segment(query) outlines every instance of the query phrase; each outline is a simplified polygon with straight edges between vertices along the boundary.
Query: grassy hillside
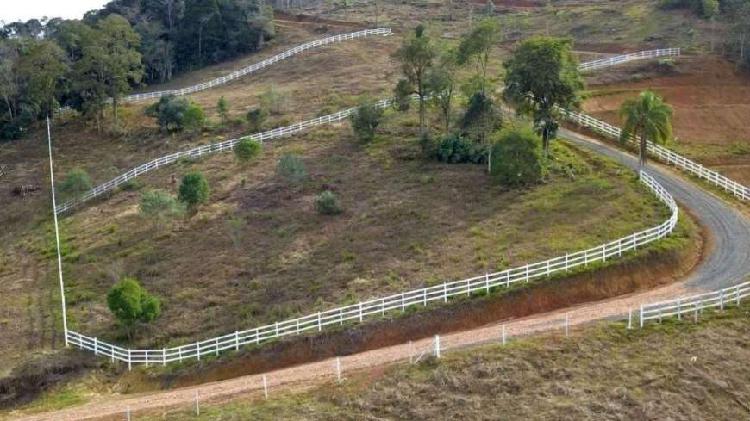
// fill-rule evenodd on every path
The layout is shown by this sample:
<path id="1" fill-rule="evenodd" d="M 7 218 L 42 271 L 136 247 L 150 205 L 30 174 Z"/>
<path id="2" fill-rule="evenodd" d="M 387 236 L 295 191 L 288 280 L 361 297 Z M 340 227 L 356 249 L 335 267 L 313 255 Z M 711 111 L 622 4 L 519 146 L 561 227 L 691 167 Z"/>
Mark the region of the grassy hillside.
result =
<path id="1" fill-rule="evenodd" d="M 750 372 L 745 362 L 750 356 L 750 307 L 746 304 L 741 308 L 703 316 L 700 323 L 668 321 L 661 325 L 649 325 L 646 329 L 628 331 L 620 324 L 589 327 L 566 338 L 555 336 L 519 340 L 504 346 L 497 344 L 449 353 L 438 361 L 431 360 L 412 366 L 404 364 L 387 369 L 355 374 L 347 373 L 347 379 L 342 385 L 328 384 L 303 393 L 275 392 L 267 402 L 258 397 L 240 398 L 229 404 L 202 407 L 200 419 L 223 420 L 246 419 L 270 420 L 387 419 L 539 419 L 677 419 L 692 420 L 715 419 L 745 419 L 749 411 L 750 387 L 747 382 Z M 195 416 L 184 410 L 166 412 L 138 418 L 175 420 Z"/>

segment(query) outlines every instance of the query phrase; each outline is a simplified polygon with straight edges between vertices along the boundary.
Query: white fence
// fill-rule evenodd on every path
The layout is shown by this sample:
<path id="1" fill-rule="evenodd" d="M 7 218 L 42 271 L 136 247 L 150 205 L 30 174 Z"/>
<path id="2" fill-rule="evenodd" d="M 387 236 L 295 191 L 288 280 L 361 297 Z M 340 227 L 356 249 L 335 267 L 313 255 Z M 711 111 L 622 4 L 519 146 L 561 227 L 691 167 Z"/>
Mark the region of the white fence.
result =
<path id="1" fill-rule="evenodd" d="M 750 296 L 750 282 L 745 282 L 738 285 L 711 292 L 643 305 L 640 307 L 640 324 L 642 328 L 645 322 L 652 320 L 656 320 L 660 322 L 663 318 L 672 317 L 680 318 L 692 315 L 697 318 L 699 312 L 708 309 L 717 309 L 722 310 L 726 307 L 732 305 L 740 306 L 742 299 Z"/>
<path id="2" fill-rule="evenodd" d="M 648 152 L 661 161 L 670 165 L 674 165 L 680 169 L 698 177 L 704 179 L 718 187 L 723 189 L 741 200 L 750 200 L 750 188 L 730 179 L 691 160 L 673 152 L 666 148 L 648 141 Z M 592 117 L 585 114 L 564 110 L 560 110 L 566 119 L 583 127 L 590 128 L 595 131 L 613 138 L 619 139 L 621 134 L 621 129 L 617 127 Z M 637 143 L 637 139 L 634 137 L 629 140 Z"/>
<path id="3" fill-rule="evenodd" d="M 168 95 L 172 95 L 181 96 L 205 90 L 217 86 L 222 85 L 269 66 L 275 63 L 305 51 L 329 44 L 353 39 L 377 35 L 384 36 L 391 35 L 392 32 L 390 28 L 379 28 L 375 29 L 369 29 L 351 33 L 336 35 L 302 44 L 270 58 L 231 73 L 225 76 L 219 77 L 204 83 L 180 89 L 151 92 L 131 95 L 123 98 L 123 102 L 135 102 L 143 100 L 157 98 Z"/>
<path id="4" fill-rule="evenodd" d="M 127 363 L 130 368 L 134 364 L 162 364 L 194 358 L 198 360 L 207 355 L 218 356 L 222 351 L 236 350 L 245 345 L 262 343 L 273 339 L 299 334 L 310 331 L 319 332 L 328 326 L 341 325 L 345 322 L 362 322 L 366 319 L 384 317 L 387 313 L 402 312 L 413 306 L 426 306 L 431 302 L 447 302 L 451 297 L 469 297 L 475 294 L 487 294 L 499 288 L 509 288 L 513 285 L 547 277 L 598 262 L 603 262 L 620 257 L 624 253 L 667 236 L 677 224 L 679 211 L 671 195 L 649 175 L 643 171 L 641 180 L 671 211 L 670 217 L 661 224 L 593 248 L 568 254 L 540 262 L 461 280 L 364 301 L 358 303 L 258 327 L 181 346 L 161 349 L 132 349 L 120 347 L 68 330 L 67 338 L 69 344 Z"/>
<path id="5" fill-rule="evenodd" d="M 657 58 L 660 57 L 675 57 L 680 55 L 680 48 L 669 48 L 667 49 L 661 49 L 645 51 L 606 58 L 583 63 L 579 65 L 579 70 L 584 72 L 617 65 L 632 61 Z"/>

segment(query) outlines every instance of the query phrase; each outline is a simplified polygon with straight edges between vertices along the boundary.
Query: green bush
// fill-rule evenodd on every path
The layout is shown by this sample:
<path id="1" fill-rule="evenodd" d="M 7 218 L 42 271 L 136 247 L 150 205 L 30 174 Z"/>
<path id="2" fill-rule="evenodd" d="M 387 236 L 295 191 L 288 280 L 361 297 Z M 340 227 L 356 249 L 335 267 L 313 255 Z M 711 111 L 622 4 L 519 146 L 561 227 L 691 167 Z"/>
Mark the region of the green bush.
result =
<path id="1" fill-rule="evenodd" d="M 469 99 L 469 103 L 465 112 L 461 120 L 460 126 L 464 133 L 466 135 L 483 142 L 487 134 L 500 128 L 502 124 L 502 117 L 492 98 L 480 92 L 475 92 Z"/>
<path id="2" fill-rule="evenodd" d="M 333 192 L 329 190 L 326 190 L 316 196 L 315 201 L 315 207 L 318 213 L 326 215 L 333 215 L 341 213 L 342 211 L 337 198 Z"/>
<path id="3" fill-rule="evenodd" d="M 203 111 L 200 106 L 189 101 L 185 98 L 179 98 L 173 95 L 168 95 L 160 98 L 158 102 L 150 106 L 146 110 L 146 115 L 156 118 L 161 130 L 170 131 L 180 131 L 185 129 L 194 130 L 202 128 L 205 122 L 205 117 Z"/>
<path id="4" fill-rule="evenodd" d="M 244 162 L 248 162 L 260 154 L 262 147 L 261 143 L 253 139 L 249 138 L 243 138 L 234 148 L 235 155 L 239 161 Z"/>
<path id="5" fill-rule="evenodd" d="M 254 133 L 262 130 L 266 120 L 268 116 L 268 112 L 263 108 L 256 108 L 251 110 L 247 112 L 246 119 L 249 126 L 249 130 Z"/>
<path id="6" fill-rule="evenodd" d="M 81 196 L 92 188 L 92 182 L 90 177 L 85 170 L 78 168 L 74 168 L 66 174 L 65 178 L 58 188 L 58 190 L 65 199 L 76 198 Z"/>
<path id="7" fill-rule="evenodd" d="M 224 125 L 227 123 L 229 116 L 229 109 L 230 107 L 228 101 L 222 95 L 217 102 L 217 111 Z"/>
<path id="8" fill-rule="evenodd" d="M 487 158 L 487 147 L 481 145 L 469 139 L 454 134 L 443 138 L 436 150 L 436 156 L 439 161 L 449 163 L 485 163 Z"/>
<path id="9" fill-rule="evenodd" d="M 289 182 L 294 184 L 298 184 L 304 181 L 307 177 L 307 172 L 303 161 L 299 156 L 292 154 L 285 154 L 280 159 L 277 165 L 277 174 L 284 178 Z"/>
<path id="10" fill-rule="evenodd" d="M 541 138 L 529 127 L 520 128 L 501 131 L 494 140 L 491 151 L 491 175 L 503 184 L 512 187 L 535 184 L 541 181 L 543 176 L 542 145 Z"/>
<path id="11" fill-rule="evenodd" d="M 153 221 L 155 225 L 160 226 L 166 220 L 171 217 L 177 216 L 182 213 L 183 208 L 179 202 L 172 196 L 165 192 L 156 190 L 151 190 L 143 193 L 141 197 L 140 208 L 140 213 L 145 217 Z"/>
<path id="12" fill-rule="evenodd" d="M 124 278 L 113 286 L 109 291 L 107 295 L 107 301 L 108 307 L 118 321 L 126 330 L 129 339 L 132 339 L 132 334 L 137 323 L 148 323 L 158 318 L 161 312 L 161 303 L 159 299 L 149 294 L 139 283 L 135 278 Z"/>
<path id="13" fill-rule="evenodd" d="M 179 189 L 179 193 L 178 197 L 181 202 L 185 203 L 188 207 L 193 208 L 200 204 L 205 203 L 208 199 L 210 192 L 208 183 L 205 177 L 199 172 L 193 172 L 184 176 Z"/>
<path id="14" fill-rule="evenodd" d="M 355 134 L 359 140 L 366 143 L 372 141 L 375 135 L 375 132 L 381 121 L 384 111 L 383 109 L 368 101 L 364 101 L 350 117 L 352 128 Z"/>

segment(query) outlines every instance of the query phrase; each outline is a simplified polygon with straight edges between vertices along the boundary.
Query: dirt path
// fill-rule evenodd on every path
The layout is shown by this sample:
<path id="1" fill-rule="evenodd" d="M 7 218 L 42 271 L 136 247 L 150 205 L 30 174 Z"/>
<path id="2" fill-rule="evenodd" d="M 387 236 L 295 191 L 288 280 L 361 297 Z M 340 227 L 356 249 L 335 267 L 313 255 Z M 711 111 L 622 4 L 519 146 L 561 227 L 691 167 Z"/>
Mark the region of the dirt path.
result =
<path id="1" fill-rule="evenodd" d="M 736 210 L 716 196 L 701 189 L 669 169 L 652 167 L 650 171 L 670 192 L 681 205 L 690 209 L 694 216 L 711 232 L 713 245 L 699 267 L 683 282 L 650 291 L 598 302 L 589 303 L 562 310 L 504 322 L 504 328 L 507 339 L 536 332 L 554 330 L 564 331 L 566 320 L 571 327 L 594 321 L 627 315 L 630 310 L 636 312 L 641 303 L 671 298 L 690 292 L 727 286 L 737 282 L 750 272 L 750 222 Z M 225 401 L 240 395 L 262 396 L 262 375 L 251 375 L 174 390 L 136 395 L 103 397 L 80 406 L 53 412 L 32 415 L 20 419 L 31 420 L 122 419 L 128 408 L 135 414 L 170 408 L 188 408 L 195 403 L 196 395 L 202 403 Z M 431 353 L 433 340 L 429 338 L 412 343 L 391 346 L 340 358 L 343 373 L 370 369 Z M 278 390 L 312 386 L 335 378 L 335 361 L 330 359 L 266 373 L 271 395 Z M 503 325 L 496 323 L 479 328 L 441 336 L 442 349 L 452 349 L 501 340 Z M 611 146 L 569 131 L 562 131 L 563 137 L 576 144 L 614 158 L 631 168 L 637 165 L 634 158 Z"/>

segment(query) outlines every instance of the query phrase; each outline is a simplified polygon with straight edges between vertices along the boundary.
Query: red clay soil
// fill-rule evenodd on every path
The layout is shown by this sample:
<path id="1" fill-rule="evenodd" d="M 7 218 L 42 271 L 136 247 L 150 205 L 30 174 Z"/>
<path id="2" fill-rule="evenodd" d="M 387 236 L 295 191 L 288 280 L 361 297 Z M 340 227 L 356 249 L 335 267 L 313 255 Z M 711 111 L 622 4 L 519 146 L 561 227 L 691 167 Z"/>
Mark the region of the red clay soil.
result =
<path id="1" fill-rule="evenodd" d="M 653 71 L 654 63 L 625 66 L 598 76 L 589 81 L 589 88 L 597 92 L 597 96 L 587 100 L 584 105 L 585 111 L 612 124 L 621 124 L 617 110 L 624 100 L 635 96 L 644 89 L 652 89 L 664 97 L 666 101 L 674 107 L 674 132 L 678 142 L 675 148 L 730 177 L 746 184 L 750 183 L 750 136 L 747 131 L 747 125 L 750 120 L 750 74 L 737 71 L 734 64 L 715 56 L 678 58 L 675 74 L 660 75 Z M 631 81 L 639 73 L 644 80 Z"/>
<path id="2" fill-rule="evenodd" d="M 700 260 L 704 249 L 703 241 L 697 241 L 685 250 L 650 254 L 630 261 L 620 263 L 592 272 L 583 273 L 498 296 L 474 298 L 469 302 L 459 302 L 393 319 L 346 327 L 340 331 L 326 332 L 312 336 L 290 338 L 233 356 L 225 360 L 219 360 L 167 376 L 162 376 L 145 381 L 141 378 L 133 379 L 132 389 L 139 389 L 145 384 L 149 387 L 181 387 L 234 378 L 242 375 L 255 374 L 314 361 L 320 361 L 336 356 L 346 356 L 435 335 L 467 330 L 504 320 L 548 312 L 586 302 L 596 301 L 650 289 L 673 282 L 693 269 Z M 127 378 L 122 385 L 128 388 Z"/>

